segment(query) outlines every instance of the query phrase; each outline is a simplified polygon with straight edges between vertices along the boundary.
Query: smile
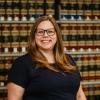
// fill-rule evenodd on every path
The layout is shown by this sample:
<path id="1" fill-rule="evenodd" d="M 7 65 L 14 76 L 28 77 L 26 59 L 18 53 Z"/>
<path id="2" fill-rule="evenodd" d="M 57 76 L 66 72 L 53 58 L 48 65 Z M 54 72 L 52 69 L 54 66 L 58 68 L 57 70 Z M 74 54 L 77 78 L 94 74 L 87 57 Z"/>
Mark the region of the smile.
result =
<path id="1" fill-rule="evenodd" d="M 49 40 L 42 40 L 43 43 L 49 43 L 51 41 Z"/>

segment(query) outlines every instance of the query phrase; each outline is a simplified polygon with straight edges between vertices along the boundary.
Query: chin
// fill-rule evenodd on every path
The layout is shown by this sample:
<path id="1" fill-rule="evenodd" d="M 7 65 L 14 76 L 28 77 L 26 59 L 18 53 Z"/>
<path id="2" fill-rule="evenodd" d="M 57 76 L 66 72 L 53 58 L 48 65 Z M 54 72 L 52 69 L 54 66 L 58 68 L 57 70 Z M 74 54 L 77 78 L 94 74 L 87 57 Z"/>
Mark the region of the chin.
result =
<path id="1" fill-rule="evenodd" d="M 52 50 L 52 48 L 50 47 L 44 47 L 46 48 L 43 47 L 40 49 L 45 50 Z"/>

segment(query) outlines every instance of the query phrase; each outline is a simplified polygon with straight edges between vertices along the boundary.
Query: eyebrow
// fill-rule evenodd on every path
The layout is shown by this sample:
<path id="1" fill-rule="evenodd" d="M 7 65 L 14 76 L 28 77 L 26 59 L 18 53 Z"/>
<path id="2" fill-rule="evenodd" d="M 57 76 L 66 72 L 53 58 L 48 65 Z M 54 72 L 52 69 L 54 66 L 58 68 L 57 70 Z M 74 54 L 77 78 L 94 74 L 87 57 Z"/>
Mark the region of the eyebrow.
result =
<path id="1" fill-rule="evenodd" d="M 46 29 L 38 28 L 37 29 L 43 30 L 54 29 L 56 28 L 50 28 Z"/>

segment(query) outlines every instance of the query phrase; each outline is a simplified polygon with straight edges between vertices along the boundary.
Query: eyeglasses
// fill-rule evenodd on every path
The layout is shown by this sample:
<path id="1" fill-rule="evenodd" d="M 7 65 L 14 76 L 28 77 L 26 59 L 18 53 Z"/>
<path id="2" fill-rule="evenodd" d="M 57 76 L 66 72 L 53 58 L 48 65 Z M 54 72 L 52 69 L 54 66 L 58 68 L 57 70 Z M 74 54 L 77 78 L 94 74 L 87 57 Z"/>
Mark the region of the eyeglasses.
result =
<path id="1" fill-rule="evenodd" d="M 55 29 L 53 28 L 51 28 L 46 30 L 42 29 L 37 29 L 36 31 L 36 35 L 41 36 L 45 35 L 45 31 L 49 36 L 53 36 L 55 33 Z"/>

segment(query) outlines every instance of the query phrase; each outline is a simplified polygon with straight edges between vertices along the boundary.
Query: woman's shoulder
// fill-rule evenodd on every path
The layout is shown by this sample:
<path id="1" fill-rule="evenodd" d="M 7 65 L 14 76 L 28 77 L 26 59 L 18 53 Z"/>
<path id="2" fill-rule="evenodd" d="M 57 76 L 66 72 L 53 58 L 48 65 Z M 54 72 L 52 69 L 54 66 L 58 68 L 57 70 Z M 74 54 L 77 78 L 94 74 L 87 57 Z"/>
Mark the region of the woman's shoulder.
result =
<path id="1" fill-rule="evenodd" d="M 33 63 L 32 58 L 28 53 L 23 55 L 19 57 L 17 57 L 14 61 L 14 63 L 27 65 L 31 65 Z"/>
<path id="2" fill-rule="evenodd" d="M 24 62 L 22 61 L 26 62 L 32 60 L 31 56 L 27 53 L 27 54 L 22 55 L 16 58 L 15 61 L 16 62 L 20 62 L 18 61 Z"/>
<path id="3" fill-rule="evenodd" d="M 31 58 L 31 57 L 28 53 L 23 55 L 22 55 L 16 58 L 15 61 L 17 60 L 18 61 L 19 60 L 24 61 L 22 60 L 27 60 Z"/>

